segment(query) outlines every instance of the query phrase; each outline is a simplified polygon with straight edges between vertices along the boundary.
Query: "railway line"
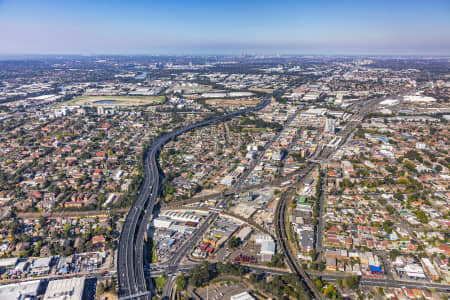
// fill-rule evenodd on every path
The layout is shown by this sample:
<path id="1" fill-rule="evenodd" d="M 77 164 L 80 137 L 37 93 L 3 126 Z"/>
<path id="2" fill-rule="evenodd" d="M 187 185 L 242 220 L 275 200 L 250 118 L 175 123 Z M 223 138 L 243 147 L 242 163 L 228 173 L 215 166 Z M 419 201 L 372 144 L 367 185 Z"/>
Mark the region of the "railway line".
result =
<path id="1" fill-rule="evenodd" d="M 292 252 L 291 246 L 288 244 L 289 240 L 286 228 L 286 215 L 288 199 L 291 199 L 292 194 L 296 189 L 289 189 L 281 196 L 276 208 L 275 217 L 276 230 L 276 234 L 279 245 L 281 249 L 285 255 L 289 268 L 297 275 L 305 286 L 311 298 L 316 299 L 323 299 L 322 295 L 315 287 L 308 275 L 298 263 L 295 256 Z M 306 169 L 304 174 L 299 177 L 302 179 L 304 178 L 313 170 L 314 166 L 312 166 Z"/>

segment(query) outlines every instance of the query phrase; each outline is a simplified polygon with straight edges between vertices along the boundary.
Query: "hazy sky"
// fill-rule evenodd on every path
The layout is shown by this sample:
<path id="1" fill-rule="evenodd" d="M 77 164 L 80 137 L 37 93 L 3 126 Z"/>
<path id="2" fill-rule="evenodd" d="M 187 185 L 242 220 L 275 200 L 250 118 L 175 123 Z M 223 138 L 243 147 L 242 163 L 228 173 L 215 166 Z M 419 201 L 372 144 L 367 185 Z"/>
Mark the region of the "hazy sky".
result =
<path id="1" fill-rule="evenodd" d="M 0 53 L 6 54 L 221 54 L 263 53 L 302 54 L 450 54 L 450 0 L 428 0 L 370 0 L 366 1 L 324 0 L 306 1 L 224 0 L 220 1 L 172 0 L 159 1 L 145 0 L 0 0 Z"/>

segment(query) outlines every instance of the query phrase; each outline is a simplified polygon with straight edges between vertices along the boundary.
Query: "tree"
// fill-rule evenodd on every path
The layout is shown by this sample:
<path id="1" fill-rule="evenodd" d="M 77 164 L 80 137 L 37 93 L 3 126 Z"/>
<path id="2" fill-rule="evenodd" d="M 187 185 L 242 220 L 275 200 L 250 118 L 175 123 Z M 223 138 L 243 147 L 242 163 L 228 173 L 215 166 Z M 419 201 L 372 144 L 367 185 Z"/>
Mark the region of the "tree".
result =
<path id="1" fill-rule="evenodd" d="M 177 277 L 175 282 L 177 290 L 180 291 L 182 291 L 186 289 L 187 284 L 187 280 L 184 274 L 182 274 Z"/>
<path id="2" fill-rule="evenodd" d="M 97 293 L 98 295 L 102 295 L 105 291 L 105 286 L 103 282 L 100 282 L 97 287 Z"/>
<path id="3" fill-rule="evenodd" d="M 316 287 L 320 290 L 322 289 L 323 285 L 322 281 L 319 279 L 319 278 L 315 277 L 314 283 Z"/>
<path id="4" fill-rule="evenodd" d="M 205 284 L 215 277 L 216 274 L 209 263 L 205 261 L 203 261 L 200 265 L 196 267 L 191 270 L 190 275 L 189 283 L 194 286 L 199 287 Z"/>
<path id="5" fill-rule="evenodd" d="M 383 224 L 383 228 L 386 233 L 391 234 L 392 232 L 392 231 L 394 224 L 392 221 L 388 220 L 386 220 Z"/>
<path id="6" fill-rule="evenodd" d="M 241 242 L 240 238 L 239 237 L 237 238 L 233 236 L 228 240 L 228 246 L 231 248 L 235 248 L 239 246 Z"/>
<path id="7" fill-rule="evenodd" d="M 395 210 L 393 206 L 389 205 L 388 206 L 387 204 L 386 209 L 390 215 L 393 215 L 395 212 Z"/>
<path id="8" fill-rule="evenodd" d="M 337 294 L 337 292 L 334 287 L 335 286 L 329 285 L 325 288 L 325 289 L 323 293 L 323 295 L 327 298 L 335 298 Z"/>
<path id="9" fill-rule="evenodd" d="M 272 257 L 271 262 L 267 264 L 270 267 L 274 267 L 283 268 L 285 267 L 284 258 L 283 260 L 283 255 L 281 253 L 277 253 Z"/>
<path id="10" fill-rule="evenodd" d="M 312 260 L 316 260 L 315 259 L 317 255 L 317 252 L 313 249 L 311 250 L 310 250 L 308 254 L 311 258 Z"/>
<path id="11" fill-rule="evenodd" d="M 155 280 L 156 288 L 158 291 L 162 291 L 164 287 L 166 278 L 165 273 L 163 276 L 159 277 L 158 276 Z"/>
<path id="12" fill-rule="evenodd" d="M 416 213 L 416 216 L 418 220 L 422 223 L 428 223 L 428 218 L 425 212 L 419 209 L 418 209 Z"/>
<path id="13" fill-rule="evenodd" d="M 344 279 L 344 286 L 346 286 L 348 288 L 355 290 L 357 290 L 359 286 L 359 276 L 351 276 Z"/>
<path id="14" fill-rule="evenodd" d="M 42 245 L 42 241 L 38 241 L 35 245 L 33 251 L 33 256 L 37 257 L 40 256 L 40 252 Z"/>
<path id="15" fill-rule="evenodd" d="M 41 215 L 39 218 L 39 224 L 43 229 L 44 227 L 45 226 L 47 222 L 47 218 Z"/>

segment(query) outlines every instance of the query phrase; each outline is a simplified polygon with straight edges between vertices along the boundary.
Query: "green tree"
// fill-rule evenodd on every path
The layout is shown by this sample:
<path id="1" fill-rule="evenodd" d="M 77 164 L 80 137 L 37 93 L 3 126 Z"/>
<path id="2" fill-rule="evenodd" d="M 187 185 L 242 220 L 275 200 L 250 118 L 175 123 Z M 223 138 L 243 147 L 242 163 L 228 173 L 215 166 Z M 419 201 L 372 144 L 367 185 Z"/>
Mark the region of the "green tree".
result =
<path id="1" fill-rule="evenodd" d="M 228 240 L 228 246 L 231 248 L 235 248 L 239 246 L 241 242 L 240 238 L 239 237 L 237 238 L 233 236 Z"/>
<path id="2" fill-rule="evenodd" d="M 186 289 L 187 284 L 187 280 L 184 274 L 182 274 L 177 277 L 175 282 L 177 290 L 180 291 L 182 291 Z"/>
<path id="3" fill-rule="evenodd" d="M 418 220 L 422 223 L 428 223 L 428 218 L 425 212 L 419 209 L 416 212 L 416 216 Z"/>
<path id="4" fill-rule="evenodd" d="M 277 253 L 272 257 L 271 262 L 267 264 L 270 267 L 284 268 L 285 266 L 283 255 L 281 253 Z"/>

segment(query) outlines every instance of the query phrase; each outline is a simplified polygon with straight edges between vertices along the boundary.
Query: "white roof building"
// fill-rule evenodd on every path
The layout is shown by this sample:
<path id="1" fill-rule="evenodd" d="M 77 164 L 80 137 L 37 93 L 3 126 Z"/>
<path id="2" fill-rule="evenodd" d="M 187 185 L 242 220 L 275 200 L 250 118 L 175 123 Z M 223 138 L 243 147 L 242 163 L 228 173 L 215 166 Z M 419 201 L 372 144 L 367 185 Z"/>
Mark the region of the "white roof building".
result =
<path id="1" fill-rule="evenodd" d="M 43 258 L 38 258 L 34 260 L 33 260 L 32 264 L 32 268 L 45 268 L 50 267 L 50 264 L 53 257 L 47 257 Z"/>
<path id="2" fill-rule="evenodd" d="M 238 239 L 239 237 L 241 241 L 245 241 L 250 235 L 253 231 L 253 229 L 249 226 L 248 226 L 241 229 L 236 236 Z"/>
<path id="3" fill-rule="evenodd" d="M 17 263 L 18 262 L 18 258 L 3 258 L 5 259 L 0 259 L 0 269 L 3 268 L 10 268 L 14 267 Z"/>
<path id="4" fill-rule="evenodd" d="M 169 226 L 173 223 L 170 219 L 166 218 L 162 217 L 164 218 L 157 218 L 153 219 L 152 224 L 155 228 L 169 228 Z"/>
<path id="5" fill-rule="evenodd" d="M 29 297 L 37 297 L 40 289 L 41 281 L 36 279 L 35 281 L 31 281 L 21 282 L 13 284 L 4 285 L 0 286 L 0 299 L 17 300 L 21 300 L 25 299 Z"/>
<path id="6" fill-rule="evenodd" d="M 423 268 L 420 265 L 416 264 L 407 264 L 404 268 L 404 270 L 408 276 L 408 277 L 413 278 L 426 278 Z"/>
<path id="7" fill-rule="evenodd" d="M 49 282 L 46 292 L 44 296 L 44 300 L 81 300 L 83 296 L 84 287 L 85 283 L 85 277 L 77 277 L 73 278 L 60 280 L 54 280 Z"/>
<path id="8" fill-rule="evenodd" d="M 319 116 L 323 116 L 327 113 L 327 109 L 323 108 L 311 108 L 306 111 L 301 113 L 301 115 L 306 116 L 315 116 L 315 117 Z"/>
<path id="9" fill-rule="evenodd" d="M 165 211 L 160 214 L 160 215 L 164 217 L 169 218 L 173 220 L 187 222 L 192 222 L 199 223 L 201 220 L 201 218 L 197 216 L 191 214 L 175 212 L 173 211 Z"/>
<path id="10" fill-rule="evenodd" d="M 230 297 L 230 300 L 252 300 L 256 299 L 247 292 L 242 292 L 244 293 L 237 294 Z"/>
<path id="11" fill-rule="evenodd" d="M 265 241 L 273 241 L 272 237 L 270 235 L 266 234 L 256 234 L 254 237 L 255 242 L 256 244 L 260 244 Z"/>
<path id="12" fill-rule="evenodd" d="M 266 241 L 261 243 L 261 254 L 268 255 L 275 255 L 275 248 L 276 246 L 274 241 Z"/>

